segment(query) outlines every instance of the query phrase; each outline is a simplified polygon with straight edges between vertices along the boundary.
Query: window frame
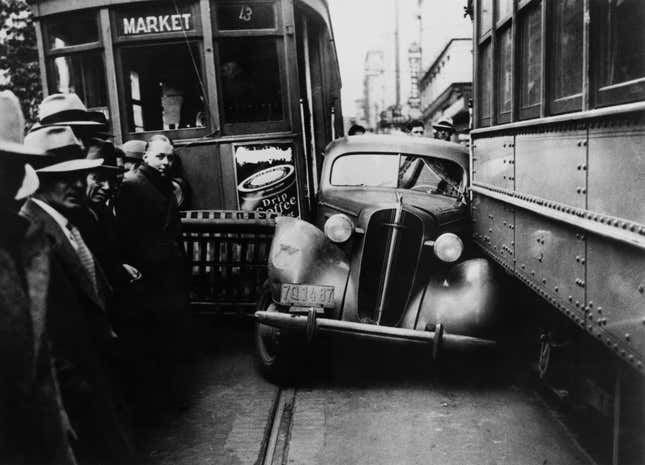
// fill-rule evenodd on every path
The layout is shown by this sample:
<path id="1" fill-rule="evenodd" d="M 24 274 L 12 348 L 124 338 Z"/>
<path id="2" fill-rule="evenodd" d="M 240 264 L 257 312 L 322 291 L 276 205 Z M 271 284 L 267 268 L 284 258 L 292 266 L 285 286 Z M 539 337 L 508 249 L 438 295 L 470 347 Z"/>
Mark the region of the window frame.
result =
<path id="1" fill-rule="evenodd" d="M 200 128 L 162 129 L 134 132 L 129 129 L 129 116 L 130 101 L 128 94 L 129 79 L 125 72 L 122 51 L 135 48 L 148 47 L 160 47 L 170 45 L 196 45 L 198 50 L 198 56 L 201 57 L 200 69 L 202 82 L 206 83 L 206 71 L 203 42 L 199 36 L 185 39 L 175 36 L 173 40 L 150 40 L 146 35 L 146 40 L 130 40 L 115 47 L 115 66 L 116 66 L 119 101 L 123 132 L 125 139 L 138 139 L 147 138 L 156 134 L 166 134 L 174 140 L 195 139 L 206 136 L 211 133 L 212 123 L 208 105 L 208 95 L 203 95 L 204 101 L 204 108 L 207 120 L 205 126 Z M 205 87 L 202 92 L 208 92 Z"/>
<path id="2" fill-rule="evenodd" d="M 211 9 L 211 22 L 213 26 L 214 54 L 220 122 L 221 131 L 224 136 L 228 136 L 287 131 L 291 129 L 290 107 L 291 103 L 289 95 L 287 54 L 286 29 L 283 18 L 283 9 L 286 3 L 282 0 L 250 0 L 246 3 L 250 5 L 263 4 L 272 4 L 275 16 L 275 29 L 219 30 L 217 4 Z M 241 122 L 231 123 L 225 120 L 224 103 L 220 65 L 221 55 L 220 51 L 221 39 L 233 39 L 235 38 L 271 38 L 275 40 L 277 54 L 283 111 L 283 119 L 274 121 Z M 232 0 L 223 2 L 222 4 L 239 4 Z"/>
<path id="3" fill-rule="evenodd" d="M 100 18 L 100 9 L 94 9 L 61 13 L 45 17 L 40 20 L 40 28 L 42 36 L 43 46 L 42 45 L 46 79 L 46 86 L 50 94 L 59 92 L 55 85 L 54 78 L 57 73 L 55 66 L 54 59 L 62 57 L 69 57 L 92 53 L 98 53 L 102 60 L 103 66 L 103 75 L 105 79 L 104 93 L 105 97 L 105 105 L 100 107 L 88 106 L 88 109 L 92 110 L 102 108 L 107 109 L 108 115 L 108 120 L 112 121 L 112 110 L 110 107 L 110 99 L 107 81 L 107 60 L 104 43 L 105 39 L 103 35 Z M 94 16 L 97 29 L 97 40 L 95 41 L 56 48 L 51 48 L 51 39 L 49 31 L 49 25 L 50 21 L 60 18 L 67 18 L 80 13 L 88 13 Z M 83 103 L 87 105 L 87 96 L 83 95 Z"/>

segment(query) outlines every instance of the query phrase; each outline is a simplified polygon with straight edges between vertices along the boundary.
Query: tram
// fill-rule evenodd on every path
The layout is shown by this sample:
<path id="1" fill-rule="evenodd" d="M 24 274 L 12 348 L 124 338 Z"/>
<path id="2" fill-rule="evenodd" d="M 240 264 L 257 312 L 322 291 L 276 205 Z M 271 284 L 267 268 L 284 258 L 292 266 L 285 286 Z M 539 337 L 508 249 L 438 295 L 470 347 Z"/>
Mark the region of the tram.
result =
<path id="1" fill-rule="evenodd" d="M 275 215 L 309 218 L 317 189 L 318 172 L 324 147 L 343 132 L 339 71 L 329 11 L 325 0 L 82 0 L 34 0 L 29 2 L 34 15 L 44 94 L 76 92 L 91 110 L 101 111 L 109 121 L 116 144 L 132 139 L 146 139 L 159 132 L 173 139 L 190 192 L 189 211 L 184 212 L 184 240 L 193 264 L 192 305 L 205 311 L 240 309 L 251 312 L 266 276 L 266 261 Z"/>
<path id="2" fill-rule="evenodd" d="M 543 299 L 542 312 L 557 315 L 542 333 L 540 375 L 547 378 L 552 370 L 548 365 L 549 351 L 552 363 L 563 352 L 573 353 L 559 378 L 559 391 L 583 400 L 614 421 L 614 463 L 619 463 L 619 443 L 626 423 L 619 417 L 639 412 L 642 433 L 643 379 L 645 372 L 645 212 L 645 84 L 645 37 L 641 31 L 645 20 L 645 2 L 638 0 L 478 0 L 471 2 L 474 24 L 474 128 L 472 132 L 471 188 L 473 199 L 474 239 L 486 253 Z M 624 397 L 627 379 L 635 380 L 636 394 L 629 402 Z"/>
<path id="3" fill-rule="evenodd" d="M 192 195 L 191 210 L 234 210 L 270 212 L 290 216 L 308 217 L 315 192 L 320 155 L 327 143 L 342 132 L 339 73 L 329 13 L 325 0 L 172 0 L 168 1 L 112 0 L 36 0 L 29 2 L 35 17 L 44 94 L 75 91 L 90 109 L 102 111 L 109 121 L 117 143 L 163 133 L 175 141 Z"/>

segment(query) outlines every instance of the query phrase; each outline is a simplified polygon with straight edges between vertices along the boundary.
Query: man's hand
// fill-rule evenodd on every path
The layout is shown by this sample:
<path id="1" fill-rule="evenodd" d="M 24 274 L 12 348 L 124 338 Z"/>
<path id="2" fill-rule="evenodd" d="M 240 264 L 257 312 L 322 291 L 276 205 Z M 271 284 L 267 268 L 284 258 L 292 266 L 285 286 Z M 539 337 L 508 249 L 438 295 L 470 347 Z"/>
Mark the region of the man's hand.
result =
<path id="1" fill-rule="evenodd" d="M 130 278 L 130 283 L 132 283 L 140 279 L 141 279 L 142 275 L 140 271 L 134 267 L 130 265 L 126 264 L 122 264 L 123 268 L 125 269 L 128 274 Z"/>

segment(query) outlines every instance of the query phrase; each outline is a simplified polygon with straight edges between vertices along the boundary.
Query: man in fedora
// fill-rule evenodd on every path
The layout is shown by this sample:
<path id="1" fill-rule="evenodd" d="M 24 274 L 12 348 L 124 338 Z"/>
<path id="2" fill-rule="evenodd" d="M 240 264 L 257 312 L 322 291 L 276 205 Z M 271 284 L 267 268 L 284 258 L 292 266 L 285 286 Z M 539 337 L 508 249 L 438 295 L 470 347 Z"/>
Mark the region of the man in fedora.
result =
<path id="1" fill-rule="evenodd" d="M 145 141 L 133 139 L 126 142 L 119 148 L 125 153 L 124 162 L 124 168 L 126 169 L 125 178 L 132 177 L 143 161 L 143 157 L 146 151 L 147 144 Z"/>
<path id="2" fill-rule="evenodd" d="M 454 126 L 450 120 L 446 119 L 442 119 L 436 123 L 433 123 L 432 126 L 435 131 L 433 138 L 447 141 L 451 141 L 454 133 L 456 132 Z"/>
<path id="3" fill-rule="evenodd" d="M 32 194 L 38 187 L 38 178 L 29 163 L 38 166 L 52 161 L 43 151 L 23 146 L 24 120 L 18 100 L 12 92 L 0 92 L 0 225 L 0 342 L 0 449 L 0 463 L 76 464 L 68 437 L 72 433 L 60 394 L 50 349 L 47 325 L 48 316 L 47 298 L 51 272 L 49 260 L 50 249 L 48 240 L 40 228 L 18 215 L 19 201 Z"/>
<path id="4" fill-rule="evenodd" d="M 103 113 L 96 111 L 89 111 L 76 93 L 58 93 L 49 95 L 43 100 L 39 106 L 37 123 L 31 128 L 30 132 L 41 130 L 43 128 L 54 126 L 69 126 L 73 131 L 77 138 L 82 142 L 85 147 L 89 146 L 90 139 L 97 136 L 106 137 L 111 136 L 105 132 L 108 126 L 108 122 Z"/>
<path id="5" fill-rule="evenodd" d="M 64 403 L 77 436 L 73 444 L 74 451 L 80 460 L 90 462 L 119 461 L 131 455 L 131 445 L 117 412 L 112 388 L 104 366 L 105 359 L 115 343 L 116 336 L 112 329 L 106 312 L 111 290 L 102 268 L 90 250 L 77 227 L 70 221 L 76 211 L 85 205 L 87 173 L 103 164 L 101 159 L 87 160 L 83 148 L 69 126 L 51 126 L 29 133 L 25 139 L 26 145 L 49 153 L 56 159 L 56 163 L 37 170 L 41 186 L 21 209 L 21 214 L 43 228 L 51 244 L 51 277 L 48 300 L 49 315 L 47 323 Z"/>

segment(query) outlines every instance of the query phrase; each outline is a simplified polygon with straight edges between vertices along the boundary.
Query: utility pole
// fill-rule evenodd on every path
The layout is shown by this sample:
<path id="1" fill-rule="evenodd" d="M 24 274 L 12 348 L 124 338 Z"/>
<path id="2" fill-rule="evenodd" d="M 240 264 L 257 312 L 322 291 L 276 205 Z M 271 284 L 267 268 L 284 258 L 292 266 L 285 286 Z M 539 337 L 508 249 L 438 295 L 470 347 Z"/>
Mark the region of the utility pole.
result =
<path id="1" fill-rule="evenodd" d="M 395 12 L 395 26 L 394 35 L 395 57 L 395 79 L 396 105 L 397 111 L 400 107 L 401 100 L 400 77 L 400 50 L 399 27 L 399 0 L 394 0 Z"/>

